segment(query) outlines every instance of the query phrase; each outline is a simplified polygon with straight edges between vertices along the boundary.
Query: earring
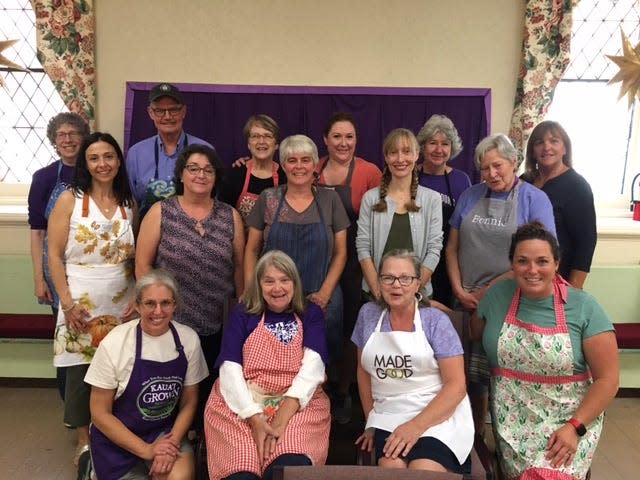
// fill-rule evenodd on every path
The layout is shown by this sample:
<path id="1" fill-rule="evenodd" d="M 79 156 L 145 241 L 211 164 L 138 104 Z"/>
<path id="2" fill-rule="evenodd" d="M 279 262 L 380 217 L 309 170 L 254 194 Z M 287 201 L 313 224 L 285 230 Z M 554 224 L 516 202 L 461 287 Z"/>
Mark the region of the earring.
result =
<path id="1" fill-rule="evenodd" d="M 421 293 L 420 292 L 416 292 L 415 296 L 417 300 L 418 304 L 419 303 L 422 301 L 423 297 Z"/>

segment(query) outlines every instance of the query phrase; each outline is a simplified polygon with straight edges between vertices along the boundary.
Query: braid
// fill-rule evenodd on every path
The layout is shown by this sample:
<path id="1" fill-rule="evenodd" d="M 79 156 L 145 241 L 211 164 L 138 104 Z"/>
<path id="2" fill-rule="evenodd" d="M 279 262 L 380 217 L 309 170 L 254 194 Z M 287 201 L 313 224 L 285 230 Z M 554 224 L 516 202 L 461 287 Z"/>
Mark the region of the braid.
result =
<path id="1" fill-rule="evenodd" d="M 382 174 L 382 180 L 380 186 L 380 198 L 379 202 L 372 207 L 372 211 L 377 212 L 387 212 L 387 204 L 385 199 L 387 195 L 388 186 L 391 178 L 391 174 L 386 164 Z"/>
<path id="2" fill-rule="evenodd" d="M 409 202 L 405 206 L 408 212 L 417 212 L 420 210 L 420 206 L 417 205 L 415 201 L 417 193 L 419 182 L 418 168 L 419 167 L 415 166 L 412 172 L 411 190 L 410 193 L 411 197 Z"/>

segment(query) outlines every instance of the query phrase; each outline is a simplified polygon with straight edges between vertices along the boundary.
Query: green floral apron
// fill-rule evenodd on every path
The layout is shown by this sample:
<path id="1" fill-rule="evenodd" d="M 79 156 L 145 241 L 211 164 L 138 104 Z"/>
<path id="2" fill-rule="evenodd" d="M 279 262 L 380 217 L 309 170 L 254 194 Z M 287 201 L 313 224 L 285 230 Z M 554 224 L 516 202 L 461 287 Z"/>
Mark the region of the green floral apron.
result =
<path id="1" fill-rule="evenodd" d="M 492 404 L 493 428 L 502 468 L 506 478 L 524 480 L 543 479 L 566 480 L 584 479 L 589 468 L 601 433 L 603 418 L 602 414 L 588 426 L 587 434 L 579 440 L 573 463 L 569 466 L 553 467 L 545 457 L 548 438 L 571 418 L 583 399 L 592 382 L 590 372 L 574 375 L 572 346 L 566 322 L 563 303 L 566 299 L 566 282 L 558 275 L 554 288 L 555 327 L 546 328 L 523 322 L 516 318 L 521 292 L 518 288 L 514 295 L 498 339 L 497 354 L 499 367 L 491 370 L 493 399 Z"/>

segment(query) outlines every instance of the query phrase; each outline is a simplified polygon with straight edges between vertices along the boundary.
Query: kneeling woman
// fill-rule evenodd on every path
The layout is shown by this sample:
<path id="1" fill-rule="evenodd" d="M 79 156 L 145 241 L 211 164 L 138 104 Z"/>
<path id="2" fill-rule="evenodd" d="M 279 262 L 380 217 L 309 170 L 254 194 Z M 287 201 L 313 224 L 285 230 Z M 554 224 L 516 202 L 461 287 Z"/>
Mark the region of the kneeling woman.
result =
<path id="1" fill-rule="evenodd" d="M 357 376 L 361 400 L 366 419 L 366 431 L 355 441 L 364 450 L 370 451 L 374 448 L 379 467 L 404 468 L 465 473 L 471 471 L 469 455 L 472 449 L 474 432 L 470 406 L 466 392 L 463 351 L 460 340 L 448 317 L 440 311 L 433 308 L 423 308 L 419 294 L 421 265 L 417 257 L 407 250 L 390 250 L 381 260 L 378 279 L 381 296 L 380 304 L 369 302 L 361 308 L 352 339 L 358 349 L 359 362 Z"/>
<path id="2" fill-rule="evenodd" d="M 292 259 L 279 250 L 272 250 L 261 257 L 256 266 L 254 276 L 245 292 L 244 301 L 233 310 L 224 334 L 221 353 L 218 359 L 220 373 L 205 409 L 205 434 L 207 442 L 209 473 L 212 479 L 228 478 L 236 480 L 243 479 L 271 478 L 273 465 L 301 465 L 322 464 L 326 461 L 331 418 L 329 400 L 319 385 L 324 381 L 327 356 L 324 316 L 320 307 L 304 299 L 300 278 Z"/>
<path id="3" fill-rule="evenodd" d="M 161 478 L 194 479 L 193 453 L 186 436 L 196 409 L 198 398 L 198 383 L 209 375 L 198 336 L 191 328 L 172 321 L 178 297 L 177 286 L 172 276 L 163 270 L 152 270 L 136 283 L 136 305 L 141 318 L 115 327 L 100 344 L 84 380 L 92 386 L 90 405 L 92 421 L 90 432 L 90 445 L 93 464 L 98 480 L 136 479 Z"/>

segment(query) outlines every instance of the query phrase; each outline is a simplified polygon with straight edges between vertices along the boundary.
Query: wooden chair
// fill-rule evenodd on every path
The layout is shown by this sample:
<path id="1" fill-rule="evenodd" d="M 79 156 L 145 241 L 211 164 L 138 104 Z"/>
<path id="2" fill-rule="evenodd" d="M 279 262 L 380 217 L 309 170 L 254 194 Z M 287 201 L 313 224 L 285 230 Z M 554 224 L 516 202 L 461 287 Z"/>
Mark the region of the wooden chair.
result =
<path id="1" fill-rule="evenodd" d="M 477 436 L 474 440 L 474 447 L 471 453 L 471 474 L 456 475 L 456 478 L 461 478 L 464 480 L 496 480 L 495 472 L 493 463 L 495 458 L 493 454 L 488 448 L 481 437 Z M 365 467 L 371 467 L 377 465 L 374 452 L 368 452 L 358 449 L 357 461 L 358 465 Z M 388 469 L 376 468 L 376 470 L 386 470 L 395 471 L 395 469 Z M 412 470 L 403 470 L 402 476 L 404 480 L 404 472 L 408 472 Z"/>
<path id="2" fill-rule="evenodd" d="M 457 474 L 425 471 L 421 470 L 404 470 L 400 472 L 396 469 L 373 468 L 369 466 L 356 466 L 327 465 L 323 466 L 295 466 L 275 467 L 273 480 L 396 480 L 400 477 L 404 480 L 459 480 L 463 477 Z"/>

